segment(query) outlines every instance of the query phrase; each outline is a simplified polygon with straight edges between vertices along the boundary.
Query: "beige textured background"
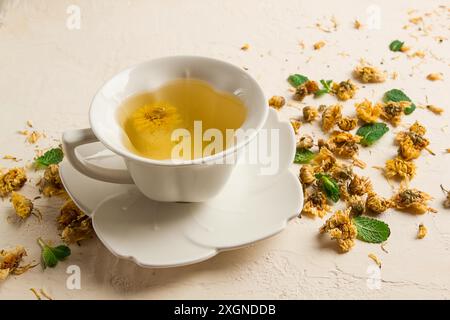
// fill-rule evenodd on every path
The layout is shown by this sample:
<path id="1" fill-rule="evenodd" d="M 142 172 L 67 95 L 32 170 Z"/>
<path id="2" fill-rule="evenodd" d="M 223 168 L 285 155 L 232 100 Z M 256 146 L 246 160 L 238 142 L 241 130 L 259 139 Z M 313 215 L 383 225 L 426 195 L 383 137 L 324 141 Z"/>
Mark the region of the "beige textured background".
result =
<path id="1" fill-rule="evenodd" d="M 384 69 L 399 72 L 399 78 L 380 85 L 369 85 L 359 91 L 355 99 L 379 99 L 384 91 L 393 87 L 403 88 L 418 104 L 431 103 L 448 109 L 440 118 L 421 108 L 404 120 L 407 125 L 420 118 L 429 129 L 431 147 L 438 154 L 434 157 L 425 153 L 417 162 L 420 171 L 411 184 L 432 194 L 436 199 L 432 204 L 440 212 L 418 216 L 390 211 L 380 217 L 390 224 L 392 234 L 386 247 L 390 253 L 384 253 L 379 246 L 358 242 L 354 250 L 344 255 L 336 253 L 334 243 L 316 236 L 322 221 L 305 218 L 294 221 L 281 234 L 245 249 L 224 253 L 206 262 L 182 268 L 150 270 L 141 268 L 128 261 L 120 261 L 107 251 L 97 239 L 84 242 L 81 247 L 74 246 L 71 258 L 52 270 L 35 269 L 21 276 L 11 277 L 0 285 L 0 299 L 13 298 L 34 299 L 28 288 L 44 288 L 53 298 L 146 298 L 153 299 L 176 298 L 403 298 L 450 298 L 450 212 L 442 208 L 443 195 L 438 185 L 442 183 L 450 189 L 450 156 L 443 153 L 449 147 L 449 40 L 439 44 L 433 36 L 449 37 L 448 11 L 437 8 L 445 1 L 236 1 L 134 1 L 0 0 L 0 152 L 28 160 L 34 157 L 34 146 L 27 145 L 16 131 L 25 128 L 25 120 L 32 120 L 37 130 L 44 130 L 50 137 L 37 143 L 40 149 L 57 143 L 52 138 L 58 139 L 64 129 L 86 127 L 88 123 L 87 111 L 91 97 L 104 81 L 126 66 L 156 57 L 179 54 L 205 55 L 226 60 L 246 68 L 260 83 L 268 96 L 275 94 L 290 96 L 285 78 L 291 73 L 300 72 L 316 79 L 346 80 L 361 57 Z M 29 251 L 29 260 L 38 259 L 39 249 L 34 240 L 39 236 L 58 241 L 54 220 L 60 202 L 39 199 L 36 203 L 46 217 L 41 224 L 32 217 L 22 224 L 13 221 L 9 201 L 0 202 L 0 249 L 22 243 Z M 372 177 L 377 191 L 387 196 L 393 191 L 372 165 L 379 165 L 395 154 L 392 129 L 381 142 L 369 150 L 363 150 L 360 157 L 369 164 L 364 174 Z M 436 9 L 440 16 L 429 17 L 433 28 L 428 36 L 411 37 L 413 29 L 403 30 L 410 9 L 419 9 L 419 13 Z M 389 51 L 386 46 L 395 38 L 404 39 L 414 50 L 426 50 L 426 59 L 410 58 Z M 372 251 L 382 259 L 381 289 L 371 290 L 367 284 L 368 268 L 375 264 L 366 257 Z M 82 290 L 67 290 L 65 269 L 70 263 L 81 267 Z M 68 5 L 78 5 L 81 11 L 81 30 L 69 30 L 66 26 Z M 314 27 L 317 21 L 327 24 L 333 13 L 339 23 L 337 31 L 326 33 Z M 415 240 L 417 225 L 422 222 L 429 228 L 429 236 L 423 240 Z M 429 72 L 444 72 L 444 81 L 430 82 L 424 78 Z M 369 30 L 367 25 L 378 11 L 382 28 Z M 299 114 L 295 108 L 286 108 L 280 112 L 285 119 Z M 323 39 L 328 43 L 321 51 L 312 51 L 312 43 Z M 356 17 L 367 27 L 357 31 L 351 26 Z M 24 189 L 29 196 L 37 195 L 37 191 L 30 182 Z M 352 114 L 354 100 L 345 104 L 345 113 Z M 11 167 L 14 163 L 1 159 L 0 166 Z M 322 98 L 319 103 L 332 103 L 334 98 Z M 251 49 L 245 52 L 239 49 L 246 42 Z M 305 125 L 304 132 L 318 130 Z M 299 41 L 304 41 L 306 48 L 300 48 Z"/>

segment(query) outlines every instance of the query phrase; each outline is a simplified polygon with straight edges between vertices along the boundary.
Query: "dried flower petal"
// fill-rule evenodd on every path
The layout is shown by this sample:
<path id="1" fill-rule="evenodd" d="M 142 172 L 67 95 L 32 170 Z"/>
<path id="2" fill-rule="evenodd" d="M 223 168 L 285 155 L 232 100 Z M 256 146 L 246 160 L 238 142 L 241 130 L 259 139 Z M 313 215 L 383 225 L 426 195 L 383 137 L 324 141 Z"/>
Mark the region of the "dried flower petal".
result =
<path id="1" fill-rule="evenodd" d="M 426 108 L 432 112 L 438 115 L 441 115 L 444 111 L 445 110 L 441 108 L 433 105 L 427 105 Z"/>
<path id="2" fill-rule="evenodd" d="M 298 134 L 299 131 L 302 123 L 301 122 L 301 121 L 295 119 L 291 119 L 290 122 L 295 134 Z"/>
<path id="3" fill-rule="evenodd" d="M 382 264 L 381 261 L 375 254 L 371 253 L 367 256 L 371 259 L 376 263 L 379 268 L 381 268 Z"/>
<path id="4" fill-rule="evenodd" d="M 427 228 L 422 224 L 420 224 L 418 229 L 417 238 L 420 239 L 424 239 L 427 234 Z"/>
<path id="5" fill-rule="evenodd" d="M 314 44 L 313 46 L 314 50 L 318 50 L 325 46 L 326 43 L 324 41 L 320 41 L 315 43 Z"/>
<path id="6" fill-rule="evenodd" d="M 428 74 L 426 78 L 431 81 L 443 80 L 443 76 L 442 73 L 431 73 L 429 74 Z"/>

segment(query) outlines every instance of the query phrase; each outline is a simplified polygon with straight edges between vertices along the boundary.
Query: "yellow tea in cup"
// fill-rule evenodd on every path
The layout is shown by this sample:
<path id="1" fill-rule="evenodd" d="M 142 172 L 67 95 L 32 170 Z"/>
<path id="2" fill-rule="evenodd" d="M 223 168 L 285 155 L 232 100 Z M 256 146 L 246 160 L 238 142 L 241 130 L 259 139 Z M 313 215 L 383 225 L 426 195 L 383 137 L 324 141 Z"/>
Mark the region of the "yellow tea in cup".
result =
<path id="1" fill-rule="evenodd" d="M 157 160 L 164 160 L 176 158 L 187 160 L 205 156 L 205 152 L 208 148 L 209 155 L 221 152 L 235 141 L 229 141 L 230 131 L 239 129 L 245 121 L 247 110 L 242 101 L 236 96 L 229 93 L 217 91 L 206 82 L 195 79 L 178 79 L 170 82 L 153 91 L 143 92 L 134 95 L 124 101 L 119 109 L 119 121 L 125 133 L 125 143 L 131 151 L 141 156 Z M 189 150 L 184 149 L 174 155 L 175 147 L 180 145 L 180 131 L 183 139 L 190 139 Z M 219 134 L 211 138 L 209 134 L 207 139 L 203 139 L 203 135 L 209 129 L 216 129 Z M 212 149 L 207 146 L 215 142 Z M 223 139 L 223 141 L 214 141 L 216 139 Z M 196 147 L 194 140 L 198 142 Z M 197 149 L 200 143 L 200 150 Z"/>

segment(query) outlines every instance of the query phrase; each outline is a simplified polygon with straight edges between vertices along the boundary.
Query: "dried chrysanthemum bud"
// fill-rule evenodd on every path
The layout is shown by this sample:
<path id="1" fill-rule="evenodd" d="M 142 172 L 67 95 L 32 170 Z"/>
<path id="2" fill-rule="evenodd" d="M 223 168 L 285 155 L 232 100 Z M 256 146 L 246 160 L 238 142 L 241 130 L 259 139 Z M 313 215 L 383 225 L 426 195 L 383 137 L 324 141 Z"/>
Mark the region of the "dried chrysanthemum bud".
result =
<path id="1" fill-rule="evenodd" d="M 350 131 L 356 128 L 358 120 L 357 118 L 343 117 L 337 123 L 339 128 L 344 131 Z"/>
<path id="2" fill-rule="evenodd" d="M 354 77 L 359 80 L 363 83 L 380 83 L 385 81 L 386 79 L 386 73 L 382 72 L 375 67 L 367 65 L 360 65 L 355 68 L 353 72 Z"/>
<path id="3" fill-rule="evenodd" d="M 411 102 L 407 101 L 403 101 L 397 102 L 389 101 L 383 105 L 381 114 L 381 118 L 389 122 L 394 126 L 398 126 L 398 125 L 401 121 L 401 117 L 404 113 L 404 109 L 410 106 Z"/>
<path id="4" fill-rule="evenodd" d="M 379 214 L 384 212 L 391 207 L 391 202 L 388 200 L 378 195 L 375 192 L 371 191 L 373 192 L 369 192 L 366 201 L 366 209 L 371 211 L 372 212 Z"/>
<path id="5" fill-rule="evenodd" d="M 59 167 L 55 164 L 51 164 L 46 168 L 42 179 L 40 180 L 39 185 L 40 191 L 44 196 L 48 197 L 65 194 L 65 190 L 60 177 L 59 172 Z"/>
<path id="6" fill-rule="evenodd" d="M 413 162 L 404 160 L 398 157 L 386 161 L 385 169 L 385 173 L 386 177 L 391 178 L 397 176 L 403 179 L 406 179 L 411 180 L 415 175 L 416 171 L 416 167 L 414 163 Z"/>
<path id="7" fill-rule="evenodd" d="M 366 99 L 363 102 L 355 104 L 356 112 L 358 119 L 359 119 L 364 122 L 368 123 L 372 123 L 377 121 L 382 111 L 381 104 L 378 104 L 372 105 L 372 103 Z"/>
<path id="8" fill-rule="evenodd" d="M 445 193 L 446 197 L 446 198 L 443 203 L 444 208 L 450 208 L 450 191 L 447 191 L 442 185 L 440 186 L 443 192 Z"/>
<path id="9" fill-rule="evenodd" d="M 319 86 L 317 82 L 312 80 L 309 80 L 305 82 L 305 86 L 306 86 L 308 94 L 313 94 L 319 90 Z"/>
<path id="10" fill-rule="evenodd" d="M 329 212 L 330 208 L 328 204 L 327 203 L 327 199 L 325 195 L 320 191 L 316 189 L 306 198 L 306 200 L 304 206 L 301 213 L 302 215 L 305 214 L 314 217 L 318 217 L 322 218 L 323 217 Z"/>
<path id="11" fill-rule="evenodd" d="M 359 216 L 365 213 L 365 202 L 363 198 L 362 200 L 362 197 L 355 195 L 351 196 L 350 196 L 346 202 L 347 207 L 350 211 L 350 215 L 353 216 Z"/>
<path id="12" fill-rule="evenodd" d="M 372 185 L 368 177 L 361 177 L 355 174 L 349 184 L 348 189 L 349 193 L 352 195 L 357 195 L 361 196 L 371 191 L 372 191 Z"/>
<path id="13" fill-rule="evenodd" d="M 436 212 L 436 210 L 427 206 L 427 202 L 433 198 L 430 195 L 424 192 L 420 191 L 416 189 L 402 188 L 391 200 L 393 206 L 397 209 L 410 211 L 418 214 L 422 214 L 428 211 Z"/>
<path id="14" fill-rule="evenodd" d="M 421 150 L 426 149 L 430 152 L 432 152 L 428 149 L 429 141 L 423 136 L 426 132 L 426 128 L 421 125 L 416 121 L 409 129 L 409 131 L 405 132 L 399 132 L 396 137 L 396 141 L 399 145 L 398 154 L 406 160 L 410 160 L 418 158 L 420 154 Z"/>
<path id="15" fill-rule="evenodd" d="M 307 106 L 302 109 L 303 114 L 303 120 L 306 122 L 311 122 L 315 120 L 317 118 L 319 113 L 318 112 L 317 108 L 310 106 Z"/>
<path id="16" fill-rule="evenodd" d="M 322 129 L 325 133 L 326 132 L 330 131 L 342 116 L 341 112 L 342 108 L 342 105 L 338 104 L 329 106 L 323 111 L 322 116 Z"/>
<path id="17" fill-rule="evenodd" d="M 350 134 L 352 133 L 335 131 L 331 134 L 327 143 L 331 151 L 336 154 L 342 157 L 347 158 L 351 158 L 357 154 L 359 149 L 358 144 L 361 140 L 361 136 L 355 135 Z"/>
<path id="18" fill-rule="evenodd" d="M 293 98 L 296 100 L 301 101 L 309 94 L 309 92 L 307 86 L 306 87 L 305 83 L 300 85 L 296 88 Z"/>
<path id="19" fill-rule="evenodd" d="M 273 96 L 269 99 L 269 106 L 274 107 L 272 108 L 278 109 L 282 108 L 285 104 L 285 98 L 281 96 L 275 96 L 277 95 Z"/>
<path id="20" fill-rule="evenodd" d="M 355 94 L 358 88 L 357 87 L 350 79 L 349 80 L 340 82 L 339 84 L 335 83 L 333 85 L 332 90 L 333 88 L 333 93 L 336 95 L 339 100 L 344 101 L 348 100 L 354 97 Z"/>
<path id="21" fill-rule="evenodd" d="M 418 239 L 424 239 L 427 234 L 427 228 L 421 223 L 419 226 L 417 236 Z"/>
<path id="22" fill-rule="evenodd" d="M 23 168 L 14 168 L 1 175 L 0 173 L 0 197 L 4 197 L 8 195 L 13 191 L 17 191 L 25 184 L 27 179 L 26 174 Z"/>
<path id="23" fill-rule="evenodd" d="M 93 232 L 91 219 L 80 210 L 72 200 L 68 200 L 63 206 L 60 210 L 60 214 L 57 218 L 57 222 L 60 229 L 62 229 L 61 237 L 64 242 L 68 243 L 72 243 L 80 241 L 89 238 Z"/>
<path id="24" fill-rule="evenodd" d="M 328 148 L 324 147 L 322 147 L 312 161 L 316 164 L 319 170 L 318 171 L 324 172 L 328 172 L 335 164 L 337 161 L 333 154 Z"/>
<path id="25" fill-rule="evenodd" d="M 345 164 L 340 162 L 336 162 L 333 167 L 329 170 L 329 172 L 333 178 L 339 181 L 344 181 L 344 182 L 349 180 L 352 179 L 353 175 L 353 169 L 352 165 Z"/>
<path id="26" fill-rule="evenodd" d="M 414 124 L 410 126 L 409 131 L 418 135 L 422 136 L 426 134 L 426 128 L 417 121 L 416 120 Z"/>
<path id="27" fill-rule="evenodd" d="M 300 172 L 299 177 L 302 184 L 303 185 L 308 185 L 312 184 L 315 180 L 314 171 L 312 166 L 308 164 L 304 164 L 300 169 Z"/>
<path id="28" fill-rule="evenodd" d="M 357 234 L 357 230 L 351 219 L 349 210 L 344 211 L 338 210 L 333 216 L 329 218 L 321 228 L 319 233 L 328 233 L 332 239 L 336 239 L 339 247 L 342 252 L 348 252 L 354 245 Z"/>
<path id="29" fill-rule="evenodd" d="M 296 145 L 296 148 L 299 149 L 309 149 L 314 146 L 312 145 L 314 144 L 313 139 L 311 136 L 307 135 L 304 135 L 300 137 Z"/>
<path id="30" fill-rule="evenodd" d="M 21 219 L 25 219 L 30 216 L 33 212 L 34 208 L 34 206 L 31 200 L 22 195 L 18 193 L 13 191 L 10 200 L 16 213 Z"/>
<path id="31" fill-rule="evenodd" d="M 421 150 L 417 148 L 415 148 L 414 144 L 411 139 L 407 138 L 401 142 L 399 146 L 398 153 L 400 156 L 406 160 L 411 160 L 416 159 L 420 156 L 420 152 Z"/>
<path id="32" fill-rule="evenodd" d="M 23 246 L 18 246 L 11 250 L 0 250 L 0 281 L 6 279 L 10 274 L 15 275 L 19 275 L 25 272 L 32 267 L 30 264 L 24 266 L 20 266 L 21 260 L 22 262 L 23 257 L 27 255 L 26 251 Z"/>

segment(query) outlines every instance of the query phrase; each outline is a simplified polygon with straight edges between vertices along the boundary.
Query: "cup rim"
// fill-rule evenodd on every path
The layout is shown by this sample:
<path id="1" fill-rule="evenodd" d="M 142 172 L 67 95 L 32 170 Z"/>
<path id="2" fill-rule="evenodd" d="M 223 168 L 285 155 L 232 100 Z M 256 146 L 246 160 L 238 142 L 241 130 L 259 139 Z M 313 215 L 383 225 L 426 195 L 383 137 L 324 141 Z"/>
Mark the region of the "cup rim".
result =
<path id="1" fill-rule="evenodd" d="M 161 166 L 187 166 L 205 164 L 210 163 L 216 160 L 224 158 L 236 152 L 247 145 L 257 136 L 267 119 L 269 111 L 267 103 L 262 110 L 263 114 L 259 122 L 248 135 L 238 143 L 216 154 L 204 157 L 187 160 L 158 160 L 144 157 L 127 150 L 123 151 L 118 149 L 111 145 L 97 129 L 95 124 L 92 121 L 95 105 L 96 98 L 100 95 L 105 86 L 117 77 L 131 70 L 152 62 L 153 63 L 160 61 L 175 59 L 197 59 L 225 65 L 225 66 L 245 75 L 248 80 L 252 82 L 258 92 L 256 93 L 266 102 L 264 93 L 262 89 L 255 79 L 241 68 L 231 63 L 217 59 L 208 57 L 193 55 L 172 55 L 143 61 L 130 66 L 116 73 L 102 84 L 93 97 L 90 104 L 89 115 L 89 120 L 90 126 L 95 135 L 104 146 L 113 152 L 127 159 L 147 164 Z"/>

